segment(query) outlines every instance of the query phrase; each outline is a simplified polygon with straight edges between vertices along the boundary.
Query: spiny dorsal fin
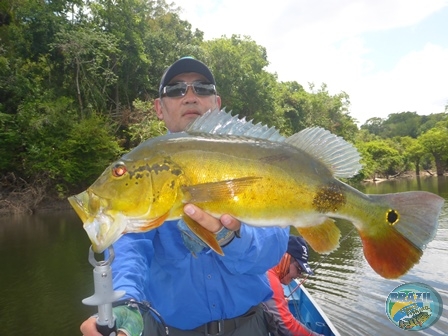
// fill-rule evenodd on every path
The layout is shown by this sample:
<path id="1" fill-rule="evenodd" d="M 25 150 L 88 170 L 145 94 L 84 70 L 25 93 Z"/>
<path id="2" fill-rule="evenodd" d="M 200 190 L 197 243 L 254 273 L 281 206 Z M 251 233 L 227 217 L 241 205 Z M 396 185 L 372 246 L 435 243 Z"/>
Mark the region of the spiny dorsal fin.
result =
<path id="1" fill-rule="evenodd" d="M 239 120 L 238 116 L 233 116 L 224 110 L 215 109 L 207 112 L 199 118 L 198 118 L 185 130 L 189 134 L 229 135 L 262 139 L 268 140 L 274 142 L 285 142 L 307 152 L 328 166 L 333 173 L 335 177 L 351 177 L 357 174 L 362 167 L 359 162 L 360 156 L 356 148 L 342 138 L 337 136 L 322 128 L 317 127 L 305 129 L 297 133 L 286 139 L 273 127 L 269 127 L 260 123 L 254 125 L 251 121 L 247 121 L 245 117 Z"/>
<path id="2" fill-rule="evenodd" d="M 359 153 L 355 147 L 340 137 L 335 135 L 324 129 L 319 127 L 313 127 L 311 128 L 307 128 L 293 135 L 285 140 L 285 142 L 303 150 L 312 155 L 323 163 L 327 165 L 335 177 L 343 177 L 347 178 L 355 175 L 362 169 L 362 165 L 360 163 L 360 157 Z"/>
<path id="3" fill-rule="evenodd" d="M 224 109 L 220 110 L 215 108 L 215 110 L 206 112 L 205 114 L 195 120 L 186 130 L 187 133 L 192 134 L 230 135 L 254 138 L 263 139 L 275 142 L 282 142 L 286 139 L 273 127 L 269 127 L 260 123 L 254 125 L 251 121 L 247 121 L 245 117 L 239 120 L 238 116 L 233 116 Z"/>

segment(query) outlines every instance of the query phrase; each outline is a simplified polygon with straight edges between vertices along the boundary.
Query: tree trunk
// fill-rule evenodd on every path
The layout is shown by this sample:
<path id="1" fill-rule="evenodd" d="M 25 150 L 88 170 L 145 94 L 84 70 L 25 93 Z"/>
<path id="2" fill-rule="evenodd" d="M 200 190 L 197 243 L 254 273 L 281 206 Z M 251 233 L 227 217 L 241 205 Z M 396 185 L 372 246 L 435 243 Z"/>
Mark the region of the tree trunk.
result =
<path id="1" fill-rule="evenodd" d="M 437 176 L 443 176 L 446 168 L 445 160 L 444 160 L 440 157 L 439 156 L 435 156 L 436 172 Z"/>

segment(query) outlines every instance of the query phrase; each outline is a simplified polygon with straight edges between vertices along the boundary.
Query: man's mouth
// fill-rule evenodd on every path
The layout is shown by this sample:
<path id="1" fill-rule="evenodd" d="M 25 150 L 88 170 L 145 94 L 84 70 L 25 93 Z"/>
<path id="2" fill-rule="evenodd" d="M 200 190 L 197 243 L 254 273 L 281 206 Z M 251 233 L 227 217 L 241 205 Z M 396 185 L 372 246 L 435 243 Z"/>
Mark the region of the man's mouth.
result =
<path id="1" fill-rule="evenodd" d="M 189 117 L 192 116 L 201 116 L 201 115 L 198 111 L 194 110 L 196 111 L 187 111 L 183 113 L 183 116 Z"/>

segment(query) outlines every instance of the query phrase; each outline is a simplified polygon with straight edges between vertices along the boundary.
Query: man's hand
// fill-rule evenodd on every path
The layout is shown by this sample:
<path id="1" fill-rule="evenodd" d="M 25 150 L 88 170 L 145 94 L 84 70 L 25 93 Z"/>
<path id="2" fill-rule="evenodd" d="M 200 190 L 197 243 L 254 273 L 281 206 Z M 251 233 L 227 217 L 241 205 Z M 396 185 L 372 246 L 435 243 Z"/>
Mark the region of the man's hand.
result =
<path id="1" fill-rule="evenodd" d="M 96 317 L 90 317 L 82 323 L 80 328 L 83 335 L 84 336 L 102 336 L 98 331 L 96 328 Z M 117 335 L 118 336 L 126 336 L 126 334 L 120 331 L 119 331 Z"/>
<path id="2" fill-rule="evenodd" d="M 96 324 L 96 317 L 91 317 L 84 321 L 80 327 L 81 333 L 82 331 L 83 336 L 103 336 L 97 331 Z M 126 334 L 120 331 L 119 331 L 117 335 L 118 336 L 126 336 Z"/>
<path id="3" fill-rule="evenodd" d="M 231 216 L 227 214 L 222 215 L 220 219 L 217 219 L 196 206 L 192 204 L 188 204 L 184 206 L 184 211 L 187 215 L 209 231 L 215 233 L 219 231 L 223 226 L 232 231 L 238 231 L 241 226 L 241 222 Z"/>

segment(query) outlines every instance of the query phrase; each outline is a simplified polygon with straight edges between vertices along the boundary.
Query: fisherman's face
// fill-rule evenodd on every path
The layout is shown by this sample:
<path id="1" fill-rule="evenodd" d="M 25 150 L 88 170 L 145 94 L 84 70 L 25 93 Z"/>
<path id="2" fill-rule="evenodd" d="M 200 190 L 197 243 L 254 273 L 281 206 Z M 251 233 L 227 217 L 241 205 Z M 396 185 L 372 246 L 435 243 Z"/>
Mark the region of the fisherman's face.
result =
<path id="1" fill-rule="evenodd" d="M 185 130 L 188 125 L 197 118 L 209 110 L 221 107 L 221 99 L 218 95 L 202 96 L 198 95 L 194 92 L 192 87 L 188 87 L 185 95 L 181 97 L 167 97 L 157 98 L 155 101 L 155 107 L 158 118 L 164 121 L 167 127 L 170 132 L 179 132 Z M 190 82 L 199 81 L 208 82 L 205 77 L 197 73 L 184 73 L 173 78 L 170 83 L 183 82 L 192 83 Z"/>
<path id="2" fill-rule="evenodd" d="M 280 280 L 282 284 L 286 285 L 290 284 L 293 279 L 304 277 L 304 274 L 303 274 L 299 265 L 297 262 L 298 261 L 292 261 L 290 265 L 290 269 L 288 274 L 287 274 L 281 279 Z"/>

